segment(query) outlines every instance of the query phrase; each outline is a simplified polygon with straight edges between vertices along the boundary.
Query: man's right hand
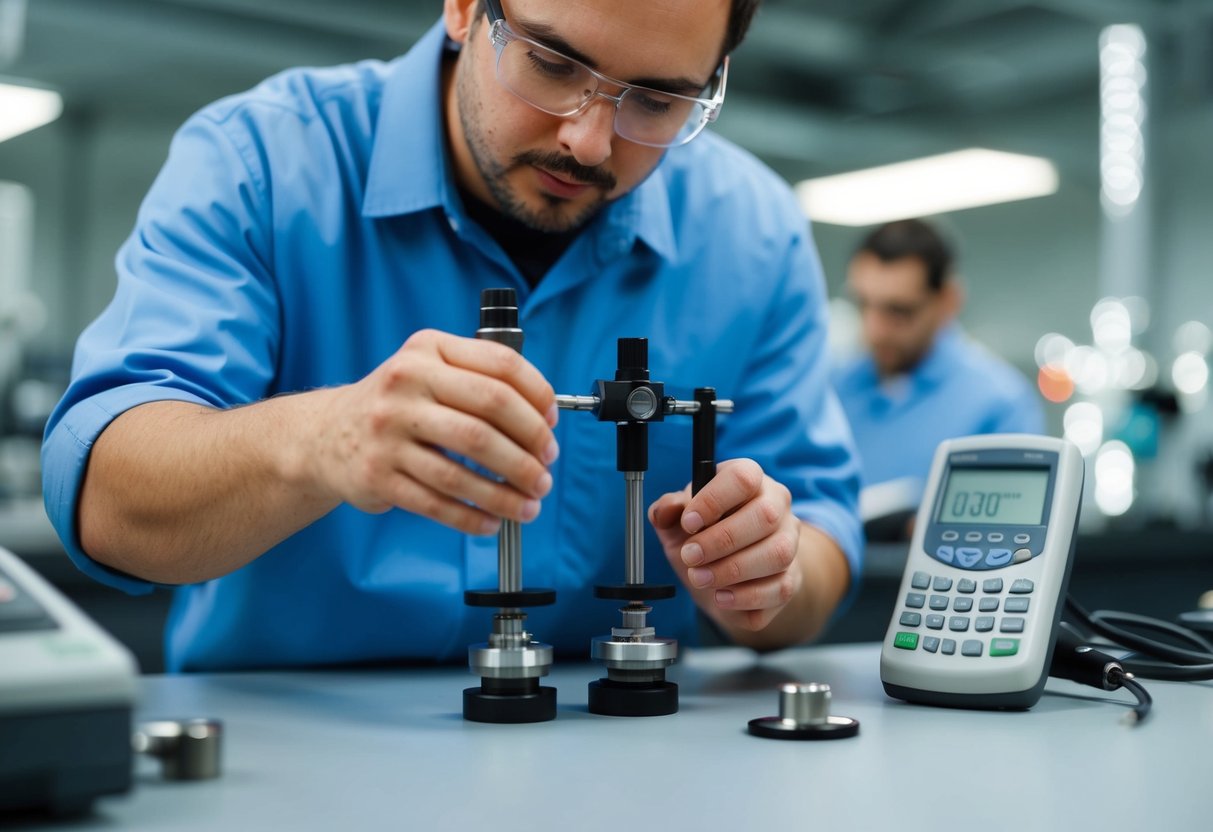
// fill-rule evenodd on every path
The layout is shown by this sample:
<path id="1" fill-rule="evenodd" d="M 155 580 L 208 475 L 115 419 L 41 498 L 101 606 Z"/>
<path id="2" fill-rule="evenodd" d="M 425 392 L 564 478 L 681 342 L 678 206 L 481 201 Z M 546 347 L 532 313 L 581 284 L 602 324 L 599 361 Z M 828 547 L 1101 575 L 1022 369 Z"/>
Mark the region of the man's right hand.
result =
<path id="1" fill-rule="evenodd" d="M 551 490 L 552 480 L 547 468 L 559 454 L 553 431 L 558 415 L 553 388 L 521 354 L 501 344 L 424 329 L 411 336 L 397 352 L 363 379 L 347 386 L 317 392 L 317 429 L 301 450 L 297 471 L 318 493 L 375 514 L 398 507 L 468 533 L 485 534 L 496 532 L 501 518 L 530 522 L 539 512 L 539 500 Z M 493 480 L 450 458 L 447 451 L 461 456 L 502 478 Z"/>

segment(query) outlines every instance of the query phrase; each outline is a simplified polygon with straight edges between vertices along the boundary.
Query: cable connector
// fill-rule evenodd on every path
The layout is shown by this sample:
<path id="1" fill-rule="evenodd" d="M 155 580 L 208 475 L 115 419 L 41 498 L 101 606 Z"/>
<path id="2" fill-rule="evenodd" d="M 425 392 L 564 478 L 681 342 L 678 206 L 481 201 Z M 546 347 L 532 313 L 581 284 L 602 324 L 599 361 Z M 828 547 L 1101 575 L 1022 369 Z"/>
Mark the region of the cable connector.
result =
<path id="1" fill-rule="evenodd" d="M 1077 683 L 1110 691 L 1126 688 L 1139 700 L 1133 711 L 1125 718 L 1128 724 L 1139 724 L 1148 714 L 1152 701 L 1148 693 L 1115 658 L 1088 645 L 1076 633 L 1062 625 L 1059 629 L 1049 673 L 1052 677 L 1068 679 Z"/>

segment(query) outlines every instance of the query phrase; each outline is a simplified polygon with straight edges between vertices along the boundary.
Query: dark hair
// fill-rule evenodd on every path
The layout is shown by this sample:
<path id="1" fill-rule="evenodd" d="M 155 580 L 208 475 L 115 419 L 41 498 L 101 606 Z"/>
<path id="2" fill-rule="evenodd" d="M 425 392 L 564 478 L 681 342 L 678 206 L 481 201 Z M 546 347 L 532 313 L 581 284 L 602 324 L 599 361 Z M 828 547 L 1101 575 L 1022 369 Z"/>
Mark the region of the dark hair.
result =
<path id="1" fill-rule="evenodd" d="M 882 225 L 868 234 L 856 249 L 856 254 L 871 253 L 883 262 L 888 263 L 909 257 L 917 259 L 925 265 L 928 287 L 932 291 L 939 291 L 951 275 L 954 255 L 951 248 L 937 229 L 923 220 L 907 219 Z"/>
<path id="2" fill-rule="evenodd" d="M 750 26 L 761 0 L 732 0 L 731 9 L 722 50 L 722 55 L 728 55 L 742 42 Z"/>

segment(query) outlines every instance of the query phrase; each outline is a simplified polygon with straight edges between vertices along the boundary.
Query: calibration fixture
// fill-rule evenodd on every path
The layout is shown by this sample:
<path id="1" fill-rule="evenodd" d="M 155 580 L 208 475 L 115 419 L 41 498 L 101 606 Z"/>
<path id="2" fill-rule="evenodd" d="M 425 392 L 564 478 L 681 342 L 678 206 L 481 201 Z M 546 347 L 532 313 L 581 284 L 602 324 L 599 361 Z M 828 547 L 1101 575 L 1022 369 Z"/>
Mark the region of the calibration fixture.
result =
<path id="1" fill-rule="evenodd" d="M 597 598 L 623 602 L 621 626 L 613 627 L 610 635 L 592 639 L 591 657 L 605 664 L 608 676 L 589 684 L 589 709 L 592 713 L 617 716 L 651 716 L 671 714 L 678 710 L 678 688 L 665 678 L 665 671 L 677 658 L 677 641 L 659 637 L 647 620 L 652 601 L 674 597 L 674 585 L 645 584 L 643 483 L 648 464 L 648 424 L 663 421 L 666 415 L 692 415 L 692 493 L 697 493 L 715 474 L 715 414 L 732 412 L 732 401 L 717 399 L 713 388 L 695 388 L 693 401 L 680 401 L 664 395 L 664 384 L 649 378 L 647 338 L 619 338 L 617 344 L 617 368 L 614 380 L 595 380 L 591 396 L 556 395 L 559 408 L 592 412 L 599 421 L 616 423 L 616 468 L 624 474 L 626 489 L 625 518 L 625 583 L 594 587 Z"/>
<path id="2" fill-rule="evenodd" d="M 465 593 L 465 603 L 471 606 L 497 607 L 488 641 L 468 647 L 470 670 L 481 677 L 481 686 L 464 689 L 463 714 L 467 720 L 494 723 L 525 723 L 552 720 L 556 715 L 556 689 L 538 683 L 549 672 L 552 662 L 552 647 L 534 640 L 525 628 L 526 616 L 522 608 L 554 604 L 556 593 L 551 589 L 523 588 L 521 527 L 517 521 L 504 520 L 498 533 L 498 586 L 496 590 L 470 590 Z M 519 324 L 515 289 L 485 289 L 481 296 L 480 325 L 475 337 L 499 342 L 521 352 L 524 336 Z"/>

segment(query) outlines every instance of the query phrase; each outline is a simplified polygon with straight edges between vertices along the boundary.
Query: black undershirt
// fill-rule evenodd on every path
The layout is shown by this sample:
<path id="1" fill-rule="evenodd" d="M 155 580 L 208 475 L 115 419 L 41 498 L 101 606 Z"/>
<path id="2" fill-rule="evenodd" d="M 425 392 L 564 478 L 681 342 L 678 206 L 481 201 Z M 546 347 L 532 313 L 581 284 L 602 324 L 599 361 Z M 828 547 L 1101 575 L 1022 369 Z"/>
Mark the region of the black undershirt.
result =
<path id="1" fill-rule="evenodd" d="M 532 288 L 536 287 L 543 277 L 559 259 L 576 237 L 580 229 L 564 232 L 547 232 L 535 230 L 487 205 L 459 188 L 467 215 L 483 228 L 502 248 Z"/>

